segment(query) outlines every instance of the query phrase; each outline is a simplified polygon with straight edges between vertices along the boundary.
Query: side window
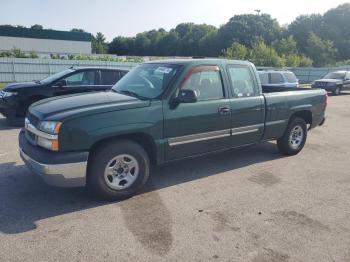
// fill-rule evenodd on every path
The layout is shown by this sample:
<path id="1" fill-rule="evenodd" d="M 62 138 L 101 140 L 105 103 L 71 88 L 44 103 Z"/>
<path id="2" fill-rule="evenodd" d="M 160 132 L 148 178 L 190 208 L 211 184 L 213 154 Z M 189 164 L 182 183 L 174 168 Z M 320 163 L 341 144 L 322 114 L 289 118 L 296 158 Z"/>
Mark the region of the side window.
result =
<path id="1" fill-rule="evenodd" d="M 223 86 L 218 66 L 205 66 L 199 67 L 194 69 L 194 70 L 184 83 L 181 89 L 187 89 L 194 90 L 196 93 L 199 101 L 215 99 L 222 99 L 224 96 Z"/>
<path id="2" fill-rule="evenodd" d="M 270 73 L 270 83 L 273 84 L 279 84 L 284 83 L 284 79 L 281 73 Z"/>
<path id="3" fill-rule="evenodd" d="M 249 68 L 245 66 L 229 66 L 228 70 L 229 76 L 233 90 L 233 96 L 237 98 L 244 97 L 250 97 L 256 95 L 255 85 L 253 77 Z"/>
<path id="4" fill-rule="evenodd" d="M 102 79 L 101 84 L 104 85 L 113 85 L 118 81 L 120 77 L 119 76 L 119 71 L 105 70 L 106 71 L 102 71 Z"/>
<path id="5" fill-rule="evenodd" d="M 290 72 L 286 72 L 285 74 L 284 72 L 284 75 L 288 81 L 289 83 L 293 83 L 297 82 L 297 78 L 295 77 L 294 73 Z"/>
<path id="6" fill-rule="evenodd" d="M 95 71 L 81 71 L 83 72 L 79 72 L 65 78 L 62 79 L 66 81 L 66 85 L 69 86 L 91 85 L 95 85 Z"/>

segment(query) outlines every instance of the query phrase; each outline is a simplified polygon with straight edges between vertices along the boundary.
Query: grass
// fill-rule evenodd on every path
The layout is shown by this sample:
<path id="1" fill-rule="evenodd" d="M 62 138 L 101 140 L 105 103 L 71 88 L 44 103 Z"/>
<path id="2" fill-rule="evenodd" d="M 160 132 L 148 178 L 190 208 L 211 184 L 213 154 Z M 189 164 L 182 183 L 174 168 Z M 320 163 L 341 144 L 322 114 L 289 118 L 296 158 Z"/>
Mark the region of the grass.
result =
<path id="1" fill-rule="evenodd" d="M 0 90 L 1 90 L 5 87 L 5 83 L 0 83 Z"/>

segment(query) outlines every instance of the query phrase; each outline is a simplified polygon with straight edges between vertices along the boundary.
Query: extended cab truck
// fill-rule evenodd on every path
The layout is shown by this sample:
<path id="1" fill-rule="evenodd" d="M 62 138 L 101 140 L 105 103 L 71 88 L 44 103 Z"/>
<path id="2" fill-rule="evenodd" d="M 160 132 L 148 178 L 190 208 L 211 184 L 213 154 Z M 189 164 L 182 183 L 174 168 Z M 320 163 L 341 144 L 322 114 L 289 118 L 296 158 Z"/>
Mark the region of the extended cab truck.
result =
<path id="1" fill-rule="evenodd" d="M 70 187 L 86 185 L 101 196 L 111 199 L 122 199 L 133 195 L 144 185 L 148 178 L 151 164 L 158 165 L 166 162 L 269 140 L 277 140 L 278 147 L 283 154 L 294 155 L 301 151 L 305 143 L 308 130 L 322 124 L 325 118 L 327 99 L 326 91 L 318 89 L 310 90 L 280 88 L 284 91 L 263 94 L 258 74 L 253 64 L 248 62 L 213 59 L 191 59 L 145 63 L 135 68 L 119 81 L 110 92 L 101 92 L 68 96 L 40 101 L 30 107 L 25 128 L 19 135 L 20 154 L 27 166 L 51 185 Z"/>

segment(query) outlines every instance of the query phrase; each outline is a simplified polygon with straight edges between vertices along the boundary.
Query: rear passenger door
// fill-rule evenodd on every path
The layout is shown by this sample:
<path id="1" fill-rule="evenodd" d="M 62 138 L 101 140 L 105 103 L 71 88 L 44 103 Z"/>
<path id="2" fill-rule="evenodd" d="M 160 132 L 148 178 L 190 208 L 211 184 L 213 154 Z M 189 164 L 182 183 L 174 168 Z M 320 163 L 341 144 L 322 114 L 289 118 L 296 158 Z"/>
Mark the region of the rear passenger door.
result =
<path id="1" fill-rule="evenodd" d="M 195 91 L 198 101 L 194 103 L 181 103 L 174 107 L 170 106 L 164 106 L 164 135 L 167 140 L 166 153 L 166 160 L 172 160 L 222 149 L 230 147 L 230 128 L 231 118 L 230 101 L 228 93 L 223 84 L 223 80 L 221 72 L 217 65 L 208 65 L 204 66 L 197 66 L 191 69 L 184 78 L 184 82 L 181 84 L 180 89 L 190 89 Z"/>
<path id="2" fill-rule="evenodd" d="M 59 80 L 55 83 L 53 84 L 54 92 L 53 92 L 55 96 L 71 94 L 86 92 L 91 91 L 91 88 L 95 86 L 98 82 L 98 71 L 96 70 L 80 70 L 78 71 L 73 73 Z"/>
<path id="3" fill-rule="evenodd" d="M 228 65 L 226 68 L 232 92 L 231 107 L 232 116 L 231 125 L 232 136 L 231 141 L 231 146 L 235 147 L 237 146 L 255 143 L 259 141 L 263 135 L 265 110 L 264 99 L 260 92 L 255 74 L 249 66 L 243 65 Z"/>
<path id="4" fill-rule="evenodd" d="M 111 89 L 113 85 L 119 81 L 121 77 L 121 72 L 117 70 L 100 70 L 100 83 L 94 87 L 93 87 L 95 91 L 102 91 Z"/>

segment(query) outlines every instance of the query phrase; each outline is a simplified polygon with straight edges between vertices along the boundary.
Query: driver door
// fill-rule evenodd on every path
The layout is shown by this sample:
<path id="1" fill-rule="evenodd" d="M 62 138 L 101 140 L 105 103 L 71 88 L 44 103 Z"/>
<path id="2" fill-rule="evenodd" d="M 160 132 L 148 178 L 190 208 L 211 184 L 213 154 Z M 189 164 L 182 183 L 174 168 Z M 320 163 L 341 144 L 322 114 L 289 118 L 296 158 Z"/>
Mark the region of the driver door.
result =
<path id="1" fill-rule="evenodd" d="M 191 89 L 195 91 L 198 101 L 194 103 L 181 103 L 174 107 L 170 106 L 164 106 L 164 115 L 165 121 L 164 134 L 167 139 L 166 152 L 166 160 L 172 160 L 226 148 L 230 146 L 230 135 L 231 113 L 230 100 L 223 84 L 221 73 L 218 65 L 211 65 L 209 66 L 200 66 L 193 68 L 185 77 L 185 81 L 179 89 Z"/>

